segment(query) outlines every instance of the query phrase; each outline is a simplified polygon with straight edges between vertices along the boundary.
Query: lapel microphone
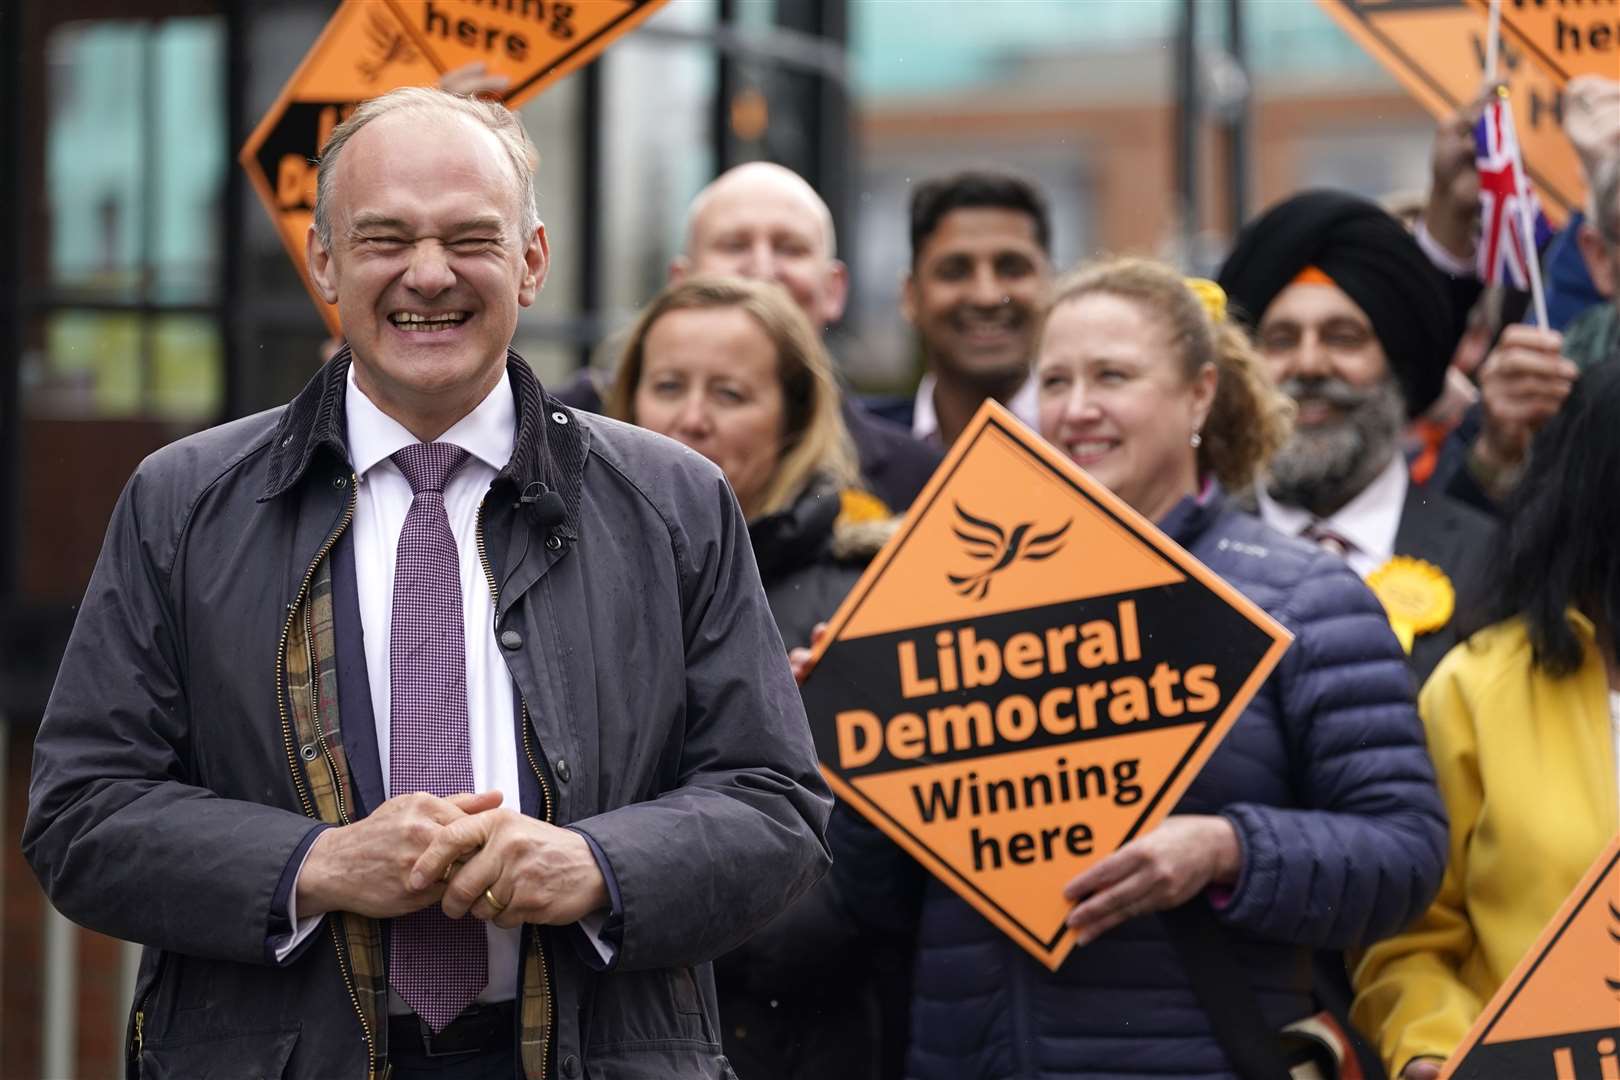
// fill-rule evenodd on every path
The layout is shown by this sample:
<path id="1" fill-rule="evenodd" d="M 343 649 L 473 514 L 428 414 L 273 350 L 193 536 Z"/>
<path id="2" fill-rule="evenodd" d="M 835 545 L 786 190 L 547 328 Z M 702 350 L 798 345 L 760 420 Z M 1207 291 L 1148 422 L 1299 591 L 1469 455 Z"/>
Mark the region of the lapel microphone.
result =
<path id="1" fill-rule="evenodd" d="M 563 523 L 566 519 L 566 510 L 562 497 L 542 482 L 533 482 L 526 487 L 520 497 L 520 503 L 531 507 L 535 519 L 541 527 L 549 530 Z"/>

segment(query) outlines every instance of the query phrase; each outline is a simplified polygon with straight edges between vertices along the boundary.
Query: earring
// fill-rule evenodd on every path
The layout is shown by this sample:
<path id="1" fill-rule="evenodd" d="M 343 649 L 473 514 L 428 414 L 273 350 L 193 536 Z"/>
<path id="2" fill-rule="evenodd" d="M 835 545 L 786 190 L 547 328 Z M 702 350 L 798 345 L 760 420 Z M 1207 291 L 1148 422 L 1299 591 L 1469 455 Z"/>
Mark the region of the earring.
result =
<path id="1" fill-rule="evenodd" d="M 1196 449 L 1200 447 L 1203 441 L 1200 433 L 1196 431 L 1192 433 L 1189 442 L 1191 447 Z"/>

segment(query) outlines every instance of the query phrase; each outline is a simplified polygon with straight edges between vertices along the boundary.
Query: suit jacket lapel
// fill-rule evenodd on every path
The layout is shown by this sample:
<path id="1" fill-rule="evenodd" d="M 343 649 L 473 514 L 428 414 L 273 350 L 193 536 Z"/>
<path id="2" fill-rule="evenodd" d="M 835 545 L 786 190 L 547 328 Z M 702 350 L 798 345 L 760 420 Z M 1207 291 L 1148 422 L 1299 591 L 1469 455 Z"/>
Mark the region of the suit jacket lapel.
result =
<path id="1" fill-rule="evenodd" d="M 350 530 L 342 536 L 332 550 L 332 583 L 337 661 L 337 683 L 340 714 L 343 718 L 342 740 L 357 803 L 355 819 L 362 817 L 386 801 L 363 636 L 352 537 Z"/>
<path id="2" fill-rule="evenodd" d="M 1423 559 L 1440 567 L 1450 573 L 1457 560 L 1455 556 L 1458 548 L 1457 523 L 1444 505 L 1432 497 L 1426 497 L 1418 484 L 1408 486 L 1400 522 L 1396 534 L 1394 548 L 1395 553 Z"/>
<path id="3" fill-rule="evenodd" d="M 1451 582 L 1457 600 L 1452 618 L 1444 628 L 1416 638 L 1411 659 L 1413 670 L 1420 684 L 1458 640 L 1458 628 L 1472 623 L 1472 606 L 1481 603 L 1487 566 L 1486 557 L 1491 541 L 1491 523 L 1467 507 L 1452 502 L 1448 497 L 1413 485 L 1408 490 L 1395 541 L 1395 553 L 1421 559 L 1440 568 Z"/>

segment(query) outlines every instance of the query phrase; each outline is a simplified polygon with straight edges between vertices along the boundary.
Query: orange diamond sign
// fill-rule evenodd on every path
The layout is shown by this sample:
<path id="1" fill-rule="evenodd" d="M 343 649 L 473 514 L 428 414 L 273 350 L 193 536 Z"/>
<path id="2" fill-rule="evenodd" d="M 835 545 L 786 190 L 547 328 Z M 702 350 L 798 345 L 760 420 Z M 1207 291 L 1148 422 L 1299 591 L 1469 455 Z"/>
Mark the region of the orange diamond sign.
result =
<path id="1" fill-rule="evenodd" d="M 1446 119 L 1476 98 L 1484 87 L 1487 26 L 1486 10 L 1473 0 L 1316 0 L 1319 6 L 1437 119 Z M 1527 59 L 1523 46 L 1503 36 L 1498 77 L 1506 83 L 1527 170 L 1548 215 L 1556 224 L 1583 204 L 1585 187 L 1577 156 L 1561 128 L 1560 83 Z M 1504 17 L 1521 6 L 1514 0 L 1505 0 Z"/>
<path id="2" fill-rule="evenodd" d="M 1595 0 L 1549 3 L 1545 0 L 1503 0 L 1501 7 L 1501 29 L 1525 48 L 1537 63 L 1556 78 L 1560 86 L 1580 75 L 1597 75 L 1610 80 L 1620 80 L 1620 5 L 1610 0 Z M 1470 0 L 1482 15 L 1488 17 L 1491 0 Z"/>
<path id="3" fill-rule="evenodd" d="M 1544 1077 L 1548 1080 L 1611 1080 L 1620 1074 L 1620 839 L 1616 839 L 1598 858 L 1509 978 L 1503 984 L 1442 1074 L 1442 1080 L 1497 1080 L 1508 1077 Z"/>
<path id="4" fill-rule="evenodd" d="M 238 158 L 274 223 L 301 279 L 334 335 L 341 332 L 336 310 L 315 293 L 305 263 L 305 236 L 313 218 L 316 182 L 315 160 L 330 131 L 362 101 L 402 86 L 435 84 L 443 73 L 476 61 L 510 81 L 502 99 L 512 109 L 597 56 L 608 44 L 646 19 L 668 0 L 344 0 L 242 150 Z"/>
<path id="5" fill-rule="evenodd" d="M 803 690 L 823 772 L 837 793 L 1009 936 L 1054 971 L 1074 946 L 1061 889 L 1074 875 L 1163 821 L 1292 640 L 1288 631 L 992 401 L 967 428 L 888 544 L 835 615 Z"/>

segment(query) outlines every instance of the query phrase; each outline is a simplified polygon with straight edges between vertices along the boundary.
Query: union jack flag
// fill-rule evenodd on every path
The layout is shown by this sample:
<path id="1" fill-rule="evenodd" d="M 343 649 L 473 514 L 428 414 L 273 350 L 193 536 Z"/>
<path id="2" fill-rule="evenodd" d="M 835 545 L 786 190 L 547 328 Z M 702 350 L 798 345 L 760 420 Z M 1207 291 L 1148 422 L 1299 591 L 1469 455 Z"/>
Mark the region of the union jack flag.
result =
<path id="1" fill-rule="evenodd" d="M 1489 102 L 1475 128 L 1476 162 L 1480 185 L 1482 235 L 1478 247 L 1478 277 L 1486 284 L 1508 283 L 1522 291 L 1530 287 L 1519 207 L 1519 191 L 1522 184 L 1535 237 L 1536 250 L 1528 254 L 1533 259 L 1554 233 L 1541 208 L 1533 187 L 1523 175 L 1523 163 L 1506 101 L 1498 98 Z"/>

